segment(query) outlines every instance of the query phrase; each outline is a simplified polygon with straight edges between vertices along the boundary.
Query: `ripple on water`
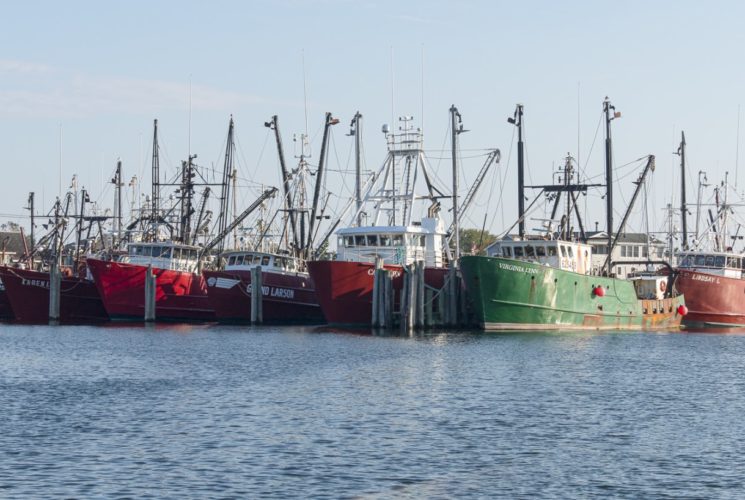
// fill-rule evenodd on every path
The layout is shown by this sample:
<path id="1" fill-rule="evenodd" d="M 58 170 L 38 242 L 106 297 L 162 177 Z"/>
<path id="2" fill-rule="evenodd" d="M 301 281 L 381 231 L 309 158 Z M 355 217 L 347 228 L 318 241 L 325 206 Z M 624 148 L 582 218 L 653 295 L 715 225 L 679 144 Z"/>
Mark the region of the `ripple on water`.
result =
<path id="1" fill-rule="evenodd" d="M 305 328 L 175 327 L 43 327 L 1 326 L 0 403 L 0 487 L 3 497 L 288 497 L 607 497 L 737 497 L 743 487 L 745 430 L 745 337 L 721 334 L 545 333 L 499 334 L 439 333 L 410 337 L 377 337 Z"/>

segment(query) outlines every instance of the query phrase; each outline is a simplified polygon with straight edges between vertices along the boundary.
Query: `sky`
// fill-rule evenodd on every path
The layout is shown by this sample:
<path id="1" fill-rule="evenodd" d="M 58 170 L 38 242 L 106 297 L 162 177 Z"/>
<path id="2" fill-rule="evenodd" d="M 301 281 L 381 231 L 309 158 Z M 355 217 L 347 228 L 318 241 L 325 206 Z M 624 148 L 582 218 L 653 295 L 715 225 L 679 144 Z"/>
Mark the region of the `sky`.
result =
<path id="1" fill-rule="evenodd" d="M 424 143 L 437 177 L 449 186 L 448 109 L 453 103 L 460 110 L 467 133 L 460 136 L 461 194 L 465 194 L 489 148 L 500 148 L 503 160 L 487 179 L 463 223 L 467 227 L 482 227 L 501 234 L 517 219 L 515 129 L 506 121 L 518 103 L 524 104 L 528 183 L 550 184 L 553 170 L 568 153 L 579 158 L 584 180 L 603 182 L 602 101 L 607 95 L 623 116 L 612 123 L 616 172 L 616 220 L 620 219 L 646 155 L 656 155 L 656 169 L 649 182 L 646 206 L 641 201 L 631 220 L 632 229 L 664 230 L 666 203 L 679 203 L 678 157 L 673 155 L 684 129 L 688 146 L 688 198 L 695 201 L 697 172 L 705 170 L 710 184 L 739 181 L 738 113 L 745 94 L 745 65 L 740 63 L 745 34 L 741 27 L 745 5 L 739 2 L 618 2 L 390 1 L 300 0 L 191 2 L 183 1 L 133 2 L 4 2 L 0 47 L 0 145 L 3 179 L 0 183 L 0 219 L 28 223 L 23 217 L 28 192 L 35 191 L 39 213 L 48 211 L 61 186 L 66 191 L 74 174 L 103 207 L 114 202 L 109 180 L 119 157 L 123 163 L 125 180 L 137 175 L 141 192 L 127 191 L 128 201 L 148 193 L 153 118 L 160 120 L 161 168 L 173 173 L 190 151 L 201 165 L 220 170 L 229 116 L 235 119 L 242 192 L 239 203 L 249 205 L 262 185 L 279 185 L 279 168 L 272 138 L 263 123 L 278 114 L 288 156 L 293 153 L 293 135 L 308 131 L 316 162 L 325 111 L 341 120 L 332 133 L 327 186 L 337 208 L 351 192 L 352 138 L 347 136 L 349 122 L 356 111 L 363 113 L 364 162 L 368 170 L 377 169 L 387 153 L 381 125 L 410 114 L 424 133 Z M 602 192 L 594 191 L 582 201 L 587 226 L 604 226 Z M 541 224 L 531 219 L 529 229 Z"/>

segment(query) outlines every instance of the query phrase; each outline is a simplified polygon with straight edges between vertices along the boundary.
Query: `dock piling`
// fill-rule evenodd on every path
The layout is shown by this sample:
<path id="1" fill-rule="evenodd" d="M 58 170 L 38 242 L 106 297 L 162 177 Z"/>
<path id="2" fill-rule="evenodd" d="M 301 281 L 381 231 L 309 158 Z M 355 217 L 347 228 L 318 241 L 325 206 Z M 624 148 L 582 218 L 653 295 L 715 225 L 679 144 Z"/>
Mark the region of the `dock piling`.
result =
<path id="1" fill-rule="evenodd" d="M 57 262 L 53 262 L 49 272 L 49 306 L 48 317 L 50 324 L 57 324 L 60 319 L 60 303 L 61 281 L 61 274 Z"/>
<path id="2" fill-rule="evenodd" d="M 145 282 L 144 320 L 147 323 L 155 322 L 156 318 L 156 278 L 153 272 L 151 264 L 148 267 L 146 271 Z"/>

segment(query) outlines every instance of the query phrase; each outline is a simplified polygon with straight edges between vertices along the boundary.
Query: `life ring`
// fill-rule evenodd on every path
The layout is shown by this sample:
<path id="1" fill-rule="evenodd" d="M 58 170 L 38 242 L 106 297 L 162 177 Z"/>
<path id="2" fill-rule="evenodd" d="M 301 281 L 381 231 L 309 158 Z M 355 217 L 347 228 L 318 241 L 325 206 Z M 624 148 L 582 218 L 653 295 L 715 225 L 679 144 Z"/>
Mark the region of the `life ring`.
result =
<path id="1" fill-rule="evenodd" d="M 659 287 L 660 291 L 664 293 L 666 290 L 666 282 L 664 281 L 660 281 Z"/>

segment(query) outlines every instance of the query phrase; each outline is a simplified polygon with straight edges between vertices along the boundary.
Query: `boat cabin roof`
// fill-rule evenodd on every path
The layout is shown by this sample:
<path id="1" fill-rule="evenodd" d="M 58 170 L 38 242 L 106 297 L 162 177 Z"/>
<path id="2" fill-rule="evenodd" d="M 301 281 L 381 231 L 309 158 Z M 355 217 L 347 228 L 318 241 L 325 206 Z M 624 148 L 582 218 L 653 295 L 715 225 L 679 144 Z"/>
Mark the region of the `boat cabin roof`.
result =
<path id="1" fill-rule="evenodd" d="M 745 256 L 736 254 L 731 252 L 701 252 L 687 251 L 678 253 L 678 266 L 682 268 L 699 268 L 722 269 L 727 268 L 740 270 L 745 268 Z"/>
<path id="2" fill-rule="evenodd" d="M 433 232 L 419 225 L 411 225 L 407 226 L 372 226 L 350 227 L 341 228 L 336 231 L 337 235 L 377 234 L 430 234 Z"/>

